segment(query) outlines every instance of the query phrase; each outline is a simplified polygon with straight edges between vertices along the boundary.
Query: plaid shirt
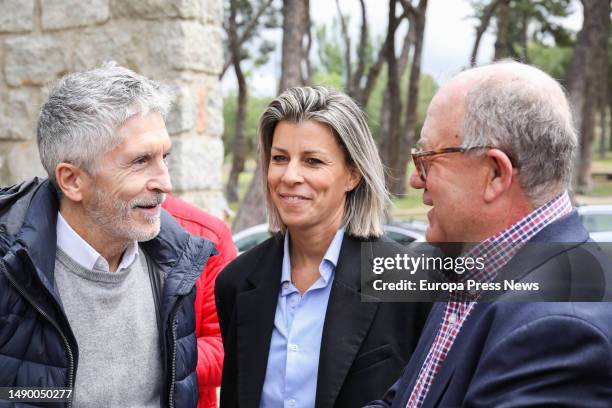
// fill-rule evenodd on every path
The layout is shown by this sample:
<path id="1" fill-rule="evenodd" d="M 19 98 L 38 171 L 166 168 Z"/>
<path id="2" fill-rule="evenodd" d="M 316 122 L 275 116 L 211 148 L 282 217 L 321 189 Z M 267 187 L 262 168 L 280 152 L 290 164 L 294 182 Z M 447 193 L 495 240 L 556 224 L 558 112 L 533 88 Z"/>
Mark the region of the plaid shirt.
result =
<path id="1" fill-rule="evenodd" d="M 470 250 L 466 255 L 473 258 L 486 256 L 487 262 L 484 269 L 478 270 L 469 277 L 476 279 L 481 282 L 489 282 L 493 280 L 498 272 L 516 253 L 521 247 L 546 226 L 570 213 L 572 208 L 568 193 L 564 193 L 535 210 L 505 230 L 489 238 Z M 463 296 L 451 294 L 451 299 L 446 305 L 442 321 L 431 347 L 421 368 L 407 404 L 405 408 L 419 408 L 423 403 L 431 386 L 458 334 L 477 301 L 467 301 Z"/>

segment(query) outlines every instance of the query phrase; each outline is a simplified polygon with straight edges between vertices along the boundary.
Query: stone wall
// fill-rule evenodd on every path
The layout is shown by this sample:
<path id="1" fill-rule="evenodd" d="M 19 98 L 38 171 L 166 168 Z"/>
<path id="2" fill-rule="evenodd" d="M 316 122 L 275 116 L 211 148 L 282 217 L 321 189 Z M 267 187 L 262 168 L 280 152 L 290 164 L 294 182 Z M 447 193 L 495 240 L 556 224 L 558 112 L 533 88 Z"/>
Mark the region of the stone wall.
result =
<path id="1" fill-rule="evenodd" d="M 149 77 L 173 84 L 178 88 L 178 101 L 166 122 L 173 141 L 170 169 L 175 194 L 219 216 L 225 207 L 221 178 L 223 151 L 221 136 L 223 131 L 222 98 L 218 76 L 223 64 L 222 37 L 223 0 L 0 0 L 0 185 L 7 185 L 32 176 L 45 174 L 38 160 L 35 131 L 38 111 L 51 86 L 65 73 L 95 67 L 108 60 L 113 60 Z"/>

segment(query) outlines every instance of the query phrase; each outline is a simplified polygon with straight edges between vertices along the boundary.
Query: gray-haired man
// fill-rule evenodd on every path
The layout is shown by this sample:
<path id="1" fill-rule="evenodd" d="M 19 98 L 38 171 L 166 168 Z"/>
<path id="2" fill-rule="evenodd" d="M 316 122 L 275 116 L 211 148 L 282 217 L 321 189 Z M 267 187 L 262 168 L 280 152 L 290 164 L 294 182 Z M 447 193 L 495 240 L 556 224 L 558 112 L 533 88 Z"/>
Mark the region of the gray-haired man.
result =
<path id="1" fill-rule="evenodd" d="M 68 387 L 74 389 L 73 402 L 79 406 L 197 406 L 196 353 L 193 307 L 195 282 L 205 262 L 214 250 L 210 241 L 189 237 L 159 205 L 171 188 L 166 160 L 172 146 L 164 122 L 173 96 L 167 87 L 110 62 L 99 69 L 67 75 L 51 93 L 39 116 L 38 141 L 41 160 L 49 176 L 48 180 L 32 180 L 0 191 L 0 387 Z"/>
<path id="2" fill-rule="evenodd" d="M 577 142 L 568 102 L 560 85 L 539 69 L 515 62 L 502 62 L 464 71 L 440 88 L 430 104 L 421 134 L 420 150 L 412 153 L 417 168 L 410 180 L 412 187 L 423 190 L 423 202 L 433 208 L 428 212 L 429 225 L 426 235 L 429 242 L 473 243 L 465 246 L 462 256 L 485 259 L 485 267 L 477 273 L 467 273 L 456 281 L 489 284 L 501 297 L 491 302 L 483 286 L 482 293 L 451 293 L 449 302 L 439 302 L 433 307 L 416 349 L 401 378 L 392 386 L 381 400 L 370 403 L 370 407 L 416 408 L 427 407 L 609 407 L 612 400 L 612 305 L 598 300 L 611 300 L 612 263 L 590 239 L 567 194 Z M 515 282 L 534 291 L 499 289 Z"/>

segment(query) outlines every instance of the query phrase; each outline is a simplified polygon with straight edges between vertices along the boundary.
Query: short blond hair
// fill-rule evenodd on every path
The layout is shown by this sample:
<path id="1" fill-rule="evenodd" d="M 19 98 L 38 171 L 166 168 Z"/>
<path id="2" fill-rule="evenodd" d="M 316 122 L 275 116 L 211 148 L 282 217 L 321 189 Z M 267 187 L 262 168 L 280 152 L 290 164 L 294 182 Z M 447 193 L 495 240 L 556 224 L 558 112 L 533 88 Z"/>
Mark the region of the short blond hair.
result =
<path id="1" fill-rule="evenodd" d="M 363 112 L 350 97 L 339 91 L 320 86 L 314 87 L 296 87 L 288 89 L 270 103 L 261 116 L 258 130 L 259 146 L 259 158 L 261 169 L 261 180 L 265 193 L 270 231 L 284 233 L 285 227 L 278 211 L 274 205 L 267 184 L 268 167 L 271 157 L 271 149 L 274 132 L 277 124 L 282 121 L 297 123 L 312 121 L 326 125 L 330 128 L 346 154 L 347 163 L 355 168 L 363 176 L 357 187 L 347 193 L 343 219 L 347 234 L 360 238 L 379 237 L 384 233 L 383 227 L 390 204 L 390 197 L 385 185 L 383 165 Z"/>

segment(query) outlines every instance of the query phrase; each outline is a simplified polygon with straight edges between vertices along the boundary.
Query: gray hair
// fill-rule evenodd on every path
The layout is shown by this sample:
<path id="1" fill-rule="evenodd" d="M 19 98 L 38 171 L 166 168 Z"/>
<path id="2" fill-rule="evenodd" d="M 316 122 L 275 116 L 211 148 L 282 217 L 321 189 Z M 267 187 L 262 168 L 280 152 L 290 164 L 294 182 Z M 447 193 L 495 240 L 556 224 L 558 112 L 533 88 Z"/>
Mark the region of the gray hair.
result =
<path id="1" fill-rule="evenodd" d="M 146 78 L 113 62 L 109 62 L 98 68 L 88 71 L 74 73 L 64 76 L 51 92 L 39 115 L 37 131 L 37 137 L 40 159 L 52 183 L 56 186 L 55 169 L 59 163 L 64 162 L 73 164 L 90 172 L 95 172 L 96 158 L 120 144 L 122 140 L 116 135 L 116 130 L 134 115 L 157 112 L 166 117 L 174 96 L 172 89 L 168 86 Z"/>
<path id="2" fill-rule="evenodd" d="M 519 170 L 519 182 L 530 200 L 536 206 L 540 206 L 570 186 L 575 153 L 578 144 L 568 101 L 561 87 L 555 80 L 536 68 L 513 62 L 503 62 L 493 65 L 505 65 L 505 68 L 517 69 L 528 75 L 516 75 L 511 78 L 493 75 L 480 83 L 467 94 L 463 127 L 464 147 L 485 146 L 494 146 L 505 152 Z"/>
<path id="3" fill-rule="evenodd" d="M 362 177 L 357 187 L 347 193 L 343 217 L 343 223 L 348 234 L 357 237 L 380 237 L 383 233 L 383 226 L 390 203 L 389 194 L 385 186 L 383 166 L 364 114 L 352 99 L 339 91 L 323 87 L 297 87 L 288 89 L 270 103 L 261 116 L 258 132 L 259 138 L 259 156 L 262 178 L 262 182 L 266 197 L 270 230 L 284 232 L 285 227 L 273 202 L 267 184 L 267 175 L 273 137 L 276 126 L 281 120 L 296 123 L 312 121 L 329 126 L 338 142 L 345 152 L 347 164 L 355 167 Z"/>

